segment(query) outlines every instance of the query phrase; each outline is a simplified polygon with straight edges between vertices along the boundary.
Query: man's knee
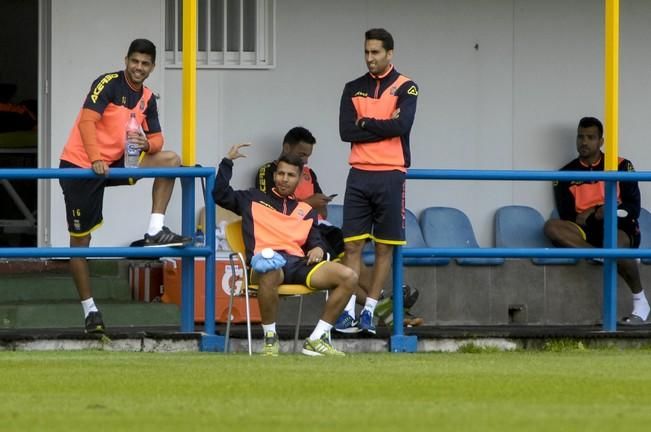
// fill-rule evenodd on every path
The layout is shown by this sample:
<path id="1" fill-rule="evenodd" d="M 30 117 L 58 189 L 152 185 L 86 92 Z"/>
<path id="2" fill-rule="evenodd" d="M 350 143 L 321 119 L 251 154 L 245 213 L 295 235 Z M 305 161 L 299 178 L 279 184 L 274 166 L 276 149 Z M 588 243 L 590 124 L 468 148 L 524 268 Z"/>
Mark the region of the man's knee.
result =
<path id="1" fill-rule="evenodd" d="M 360 255 L 364 245 L 364 240 L 359 240 L 357 241 L 346 242 L 344 246 L 346 256 L 355 256 Z"/>
<path id="2" fill-rule="evenodd" d="M 83 236 L 70 236 L 70 246 L 73 247 L 87 247 L 90 245 L 91 237 L 90 233 Z"/>
<path id="3" fill-rule="evenodd" d="M 179 167 L 181 164 L 181 160 L 180 156 L 176 153 L 172 151 L 162 151 L 156 155 L 155 164 L 156 166 L 167 167 Z"/>
<path id="4" fill-rule="evenodd" d="M 355 292 L 358 285 L 358 275 L 351 269 L 345 266 L 341 266 L 339 274 L 341 281 L 340 286 L 342 287 L 352 295 Z"/>
<path id="5" fill-rule="evenodd" d="M 544 225 L 543 230 L 546 237 L 553 241 L 559 240 L 560 236 L 559 232 L 560 232 L 561 221 L 557 219 L 549 219 Z"/>
<path id="6" fill-rule="evenodd" d="M 375 252 L 376 258 L 379 257 L 385 257 L 392 254 L 394 246 L 392 245 L 381 243 L 376 243 L 375 246 Z"/>

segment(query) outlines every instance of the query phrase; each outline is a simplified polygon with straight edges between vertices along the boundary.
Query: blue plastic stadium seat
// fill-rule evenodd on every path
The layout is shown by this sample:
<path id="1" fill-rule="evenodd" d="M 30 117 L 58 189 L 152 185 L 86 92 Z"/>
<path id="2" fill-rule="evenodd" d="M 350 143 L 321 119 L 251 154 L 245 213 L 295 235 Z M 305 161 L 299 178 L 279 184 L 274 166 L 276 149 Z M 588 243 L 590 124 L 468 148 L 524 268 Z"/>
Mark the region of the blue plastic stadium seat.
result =
<path id="1" fill-rule="evenodd" d="M 544 235 L 543 227 L 545 222 L 542 216 L 536 209 L 526 206 L 514 205 L 510 205 L 499 208 L 495 214 L 495 241 L 496 247 L 503 248 L 552 248 L 554 247 L 550 240 Z M 578 259 L 570 258 L 531 258 L 532 262 L 537 265 L 564 264 L 575 264 Z"/>
<path id="2" fill-rule="evenodd" d="M 471 223 L 466 214 L 456 208 L 444 207 L 429 207 L 422 211 L 420 217 L 420 224 L 424 239 L 428 247 L 439 248 L 479 248 Z M 504 263 L 504 258 L 495 257 L 477 258 L 472 258 L 464 257 L 455 259 L 459 265 L 500 265 Z"/>
<path id="3" fill-rule="evenodd" d="M 641 240 L 640 249 L 646 249 L 651 248 L 651 213 L 647 210 L 645 208 L 641 208 L 640 213 L 639 219 L 638 219 L 640 228 L 641 236 Z M 651 265 L 651 258 L 642 258 L 641 261 L 644 264 Z"/>
<path id="4" fill-rule="evenodd" d="M 343 205 L 337 204 L 327 204 L 327 220 L 333 225 L 341 228 L 343 223 Z"/>
<path id="5" fill-rule="evenodd" d="M 406 212 L 406 236 L 407 244 L 404 248 L 422 248 L 427 247 L 422 234 L 418 220 L 414 213 L 407 209 Z M 446 265 L 450 262 L 450 258 L 438 257 L 405 257 L 402 262 L 406 266 L 431 266 Z M 343 222 L 343 205 L 333 204 L 328 204 L 328 221 L 334 225 L 341 227 Z M 366 265 L 374 265 L 374 250 L 372 242 L 367 242 L 363 250 L 363 258 Z"/>

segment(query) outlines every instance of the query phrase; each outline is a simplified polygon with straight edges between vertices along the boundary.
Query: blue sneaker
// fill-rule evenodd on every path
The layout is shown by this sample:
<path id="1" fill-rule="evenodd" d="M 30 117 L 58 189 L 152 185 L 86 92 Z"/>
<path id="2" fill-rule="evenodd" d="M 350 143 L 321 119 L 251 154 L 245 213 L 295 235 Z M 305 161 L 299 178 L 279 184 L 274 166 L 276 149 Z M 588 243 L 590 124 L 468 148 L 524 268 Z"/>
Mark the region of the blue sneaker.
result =
<path id="1" fill-rule="evenodd" d="M 357 333 L 361 331 L 358 325 L 358 321 L 353 318 L 347 311 L 344 311 L 339 317 L 336 322 L 334 327 L 337 332 L 349 334 Z"/>
<path id="2" fill-rule="evenodd" d="M 369 310 L 363 309 L 360 315 L 359 323 L 359 327 L 362 332 L 367 332 L 372 334 L 376 334 L 376 328 L 373 321 L 373 316 Z"/>

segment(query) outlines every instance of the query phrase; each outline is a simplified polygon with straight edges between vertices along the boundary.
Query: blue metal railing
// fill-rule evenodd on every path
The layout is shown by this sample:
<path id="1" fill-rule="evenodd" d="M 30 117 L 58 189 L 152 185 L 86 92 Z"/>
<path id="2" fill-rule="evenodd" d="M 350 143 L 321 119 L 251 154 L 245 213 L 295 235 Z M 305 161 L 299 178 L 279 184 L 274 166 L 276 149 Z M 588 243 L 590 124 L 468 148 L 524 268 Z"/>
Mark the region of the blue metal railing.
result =
<path id="1" fill-rule="evenodd" d="M 590 172 L 568 171 L 524 171 L 502 170 L 443 170 L 409 169 L 407 173 L 407 180 L 451 180 L 550 181 L 554 180 L 569 181 L 574 180 L 605 181 L 606 192 L 604 248 L 578 248 L 574 249 L 556 248 L 409 248 L 395 247 L 393 262 L 394 331 L 391 342 L 391 351 L 416 351 L 416 336 L 404 336 L 403 320 L 404 316 L 402 294 L 403 268 L 403 257 L 501 257 L 526 258 L 530 257 L 587 258 L 604 258 L 604 271 L 603 330 L 611 332 L 616 330 L 616 309 L 617 281 L 616 258 L 651 258 L 651 249 L 620 249 L 616 247 L 616 182 L 621 181 L 651 181 L 651 172 L 594 171 Z"/>
<path id="2" fill-rule="evenodd" d="M 194 332 L 194 257 L 206 257 L 205 274 L 205 325 L 200 348 L 207 351 L 223 350 L 223 337 L 215 334 L 215 292 L 213 284 L 207 282 L 215 280 L 215 207 L 211 192 L 215 183 L 215 168 L 199 167 L 185 168 L 111 168 L 108 175 L 109 178 L 146 178 L 165 177 L 180 178 L 182 187 L 182 234 L 192 236 L 194 232 L 195 204 L 195 178 L 205 178 L 206 184 L 204 196 L 206 207 L 206 221 L 205 232 L 214 234 L 206 236 L 206 242 L 204 247 L 189 246 L 182 248 L 165 247 L 159 248 L 106 247 L 73 248 L 67 247 L 44 247 L 0 248 L 0 257 L 182 257 L 181 332 Z M 74 169 L 43 168 L 39 169 L 0 169 L 0 179 L 13 179 L 28 180 L 32 179 L 93 178 L 97 176 L 89 169 Z"/>

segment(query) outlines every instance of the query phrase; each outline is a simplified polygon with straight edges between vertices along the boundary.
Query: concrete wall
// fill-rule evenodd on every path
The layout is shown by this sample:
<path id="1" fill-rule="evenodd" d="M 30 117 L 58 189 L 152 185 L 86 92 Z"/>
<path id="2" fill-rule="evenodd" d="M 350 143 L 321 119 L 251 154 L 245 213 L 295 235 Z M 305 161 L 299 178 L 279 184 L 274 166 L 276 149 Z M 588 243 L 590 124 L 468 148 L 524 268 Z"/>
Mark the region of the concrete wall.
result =
<path id="1" fill-rule="evenodd" d="M 538 266 L 525 259 L 511 259 L 499 266 L 460 266 L 454 262 L 446 266 L 434 267 L 407 267 L 405 273 L 405 283 L 419 289 L 419 298 L 410 313 L 425 319 L 425 325 L 493 325 L 516 324 L 557 325 L 594 325 L 602 322 L 602 266 L 583 261 L 575 265 L 560 265 Z M 305 297 L 302 324 L 312 325 L 319 319 L 323 308 L 323 296 L 317 294 Z M 617 318 L 627 316 L 632 311 L 632 297 L 626 285 L 621 278 L 618 284 Z M 279 324 L 291 324 L 296 322 L 297 301 L 289 300 L 279 303 Z M 644 281 L 651 277 L 651 266 L 641 264 L 641 275 Z M 390 293 L 392 288 L 387 284 L 384 293 Z"/>
<path id="2" fill-rule="evenodd" d="M 311 129 L 319 140 L 311 163 L 327 193 L 340 193 L 337 202 L 342 203 L 347 165 L 348 145 L 338 139 L 338 102 L 344 83 L 364 73 L 362 32 L 372 26 L 386 26 L 396 37 L 395 65 L 420 85 L 419 109 L 412 135 L 414 168 L 556 169 L 575 155 L 574 140 L 576 121 L 583 115 L 603 116 L 603 3 L 592 0 L 480 0 L 391 2 L 387 0 L 282 0 L 277 2 L 277 67 L 271 70 L 200 70 L 198 76 L 197 159 L 205 165 L 216 164 L 231 144 L 247 140 L 255 144 L 248 158 L 237 163 L 234 185 L 248 188 L 258 165 L 277 156 L 284 132 L 298 123 Z M 104 2 L 73 0 L 56 0 L 53 10 L 53 166 L 91 80 L 101 72 L 120 69 L 128 41 L 137 36 L 151 37 L 162 48 L 162 0 Z M 632 159 L 639 171 L 648 169 L 651 149 L 646 143 L 645 120 L 650 117 L 649 56 L 651 1 L 629 0 L 621 4 L 621 154 Z M 469 215 L 482 246 L 492 246 L 494 209 L 505 204 L 526 204 L 548 214 L 553 205 L 549 183 L 468 182 L 446 182 L 410 181 L 407 206 L 416 212 L 429 205 L 457 206 Z M 137 186 L 141 200 L 121 188 L 106 195 L 106 226 L 96 235 L 97 244 L 123 244 L 142 234 L 148 213 L 148 184 Z M 162 59 L 148 84 L 162 94 L 160 102 L 168 148 L 180 149 L 181 71 L 163 68 Z M 53 187 L 52 231 L 54 245 L 67 242 L 59 187 Z M 125 227 L 120 204 L 128 199 L 134 223 Z M 170 226 L 178 226 L 177 200 L 170 218 Z M 643 204 L 649 196 L 648 185 L 643 186 Z"/>

